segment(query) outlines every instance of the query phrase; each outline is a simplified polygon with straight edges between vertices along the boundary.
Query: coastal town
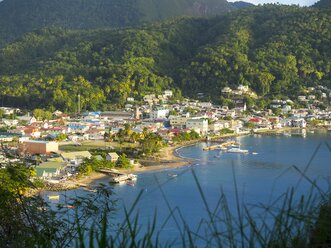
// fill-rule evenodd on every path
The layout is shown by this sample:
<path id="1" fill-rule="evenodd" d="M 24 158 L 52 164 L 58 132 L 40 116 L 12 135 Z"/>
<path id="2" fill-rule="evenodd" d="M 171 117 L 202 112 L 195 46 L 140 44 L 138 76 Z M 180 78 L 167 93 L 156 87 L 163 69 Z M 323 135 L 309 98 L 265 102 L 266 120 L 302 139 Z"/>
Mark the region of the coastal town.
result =
<path id="1" fill-rule="evenodd" d="M 223 141 L 227 141 L 224 137 L 257 133 L 280 132 L 295 128 L 304 136 L 307 128 L 323 128 L 330 132 L 331 122 L 331 109 L 330 104 L 331 90 L 323 86 L 310 87 L 306 89 L 306 94 L 297 96 L 297 99 L 272 99 L 264 109 L 258 108 L 253 102 L 258 102 L 260 97 L 247 86 L 239 85 L 235 90 L 225 86 L 221 92 L 222 97 L 227 100 L 228 105 L 215 105 L 208 101 L 204 101 L 204 93 L 198 93 L 195 99 L 186 99 L 177 100 L 173 98 L 173 91 L 165 90 L 162 95 L 145 95 L 142 101 L 136 101 L 133 97 L 128 97 L 124 109 L 113 111 L 101 111 L 85 112 L 78 109 L 77 113 L 69 114 L 57 110 L 50 114 L 46 115 L 46 111 L 40 109 L 31 112 L 9 107 L 1 107 L 1 131 L 0 136 L 1 146 L 0 159 L 1 169 L 13 163 L 25 166 L 33 166 L 36 170 L 36 177 L 54 184 L 69 180 L 79 173 L 86 174 L 93 170 L 111 168 L 115 174 L 119 175 L 114 168 L 126 171 L 138 171 L 151 165 L 169 165 L 178 161 L 173 159 L 173 155 L 158 154 L 159 148 L 169 147 L 172 153 L 177 146 L 188 142 L 224 138 Z M 84 164 L 98 163 L 98 167 L 82 168 Z"/>

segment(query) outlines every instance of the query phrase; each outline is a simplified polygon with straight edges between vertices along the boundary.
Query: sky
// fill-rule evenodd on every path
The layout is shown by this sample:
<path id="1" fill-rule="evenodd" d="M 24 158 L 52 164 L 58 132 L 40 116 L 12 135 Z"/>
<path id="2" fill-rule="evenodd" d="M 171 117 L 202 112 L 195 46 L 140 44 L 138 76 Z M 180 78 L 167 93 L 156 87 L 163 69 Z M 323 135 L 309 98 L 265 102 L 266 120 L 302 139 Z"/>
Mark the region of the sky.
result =
<path id="1" fill-rule="evenodd" d="M 289 5 L 294 4 L 302 6 L 309 6 L 313 4 L 319 0 L 275 0 L 277 1 L 269 0 L 243 0 L 243 1 L 252 3 L 256 5 L 258 4 L 271 3 L 276 3 L 285 4 Z M 238 0 L 229 0 L 232 2 L 236 1 Z"/>

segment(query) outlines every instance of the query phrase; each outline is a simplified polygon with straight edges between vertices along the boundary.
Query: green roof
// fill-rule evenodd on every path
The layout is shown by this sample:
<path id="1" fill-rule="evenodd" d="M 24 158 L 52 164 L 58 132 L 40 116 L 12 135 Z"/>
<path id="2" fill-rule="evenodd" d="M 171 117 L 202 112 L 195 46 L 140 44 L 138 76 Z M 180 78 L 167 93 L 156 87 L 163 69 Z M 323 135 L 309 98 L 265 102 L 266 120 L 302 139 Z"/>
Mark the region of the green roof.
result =
<path id="1" fill-rule="evenodd" d="M 37 176 L 40 177 L 42 176 L 44 171 L 49 173 L 50 172 L 54 173 L 58 169 L 62 169 L 65 165 L 65 163 L 57 162 L 43 162 L 43 163 L 37 166 L 36 168 Z"/>
<path id="2" fill-rule="evenodd" d="M 86 158 L 90 158 L 91 156 L 90 152 L 86 151 L 78 151 L 76 152 L 71 152 L 63 153 L 61 154 L 62 158 L 66 159 L 67 160 L 72 160 L 77 158 L 78 157 Z"/>

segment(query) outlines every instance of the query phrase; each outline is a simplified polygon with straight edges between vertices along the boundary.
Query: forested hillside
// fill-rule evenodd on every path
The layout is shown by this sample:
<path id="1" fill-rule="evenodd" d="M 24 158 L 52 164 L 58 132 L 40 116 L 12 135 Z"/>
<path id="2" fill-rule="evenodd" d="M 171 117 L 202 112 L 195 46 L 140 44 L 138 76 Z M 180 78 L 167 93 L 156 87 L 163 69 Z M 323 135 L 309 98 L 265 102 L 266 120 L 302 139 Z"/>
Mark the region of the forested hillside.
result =
<path id="1" fill-rule="evenodd" d="M 320 8 L 331 8 L 331 0 L 321 0 L 317 2 L 314 6 Z"/>
<path id="2" fill-rule="evenodd" d="M 76 109 L 76 97 L 80 92 L 84 109 L 107 109 L 109 104 L 124 104 L 127 97 L 131 96 L 140 99 L 144 94 L 160 92 L 165 89 L 172 88 L 184 95 L 195 96 L 197 92 L 204 92 L 215 101 L 219 101 L 222 87 L 243 84 L 248 85 L 262 96 L 289 96 L 301 93 L 304 86 L 320 84 L 331 84 L 331 51 L 330 47 L 331 33 L 331 10 L 290 6 L 267 5 L 236 11 L 225 16 L 208 19 L 200 19 L 184 18 L 138 28 L 114 29 L 104 29 L 85 31 L 66 31 L 62 29 L 44 29 L 26 35 L 20 40 L 0 50 L 0 83 L 1 101 L 6 105 L 25 106 L 29 108 L 41 107 L 71 111 Z"/>
<path id="3" fill-rule="evenodd" d="M 169 18 L 183 16 L 209 16 L 226 13 L 236 8 L 225 0 L 92 0 L 23 0 L 5 0 L 0 3 L 0 47 L 7 42 L 15 39 L 25 33 L 29 32 L 45 27 L 56 27 L 74 29 L 88 29 L 110 27 L 115 27 L 136 26 L 153 21 L 162 20 Z"/>

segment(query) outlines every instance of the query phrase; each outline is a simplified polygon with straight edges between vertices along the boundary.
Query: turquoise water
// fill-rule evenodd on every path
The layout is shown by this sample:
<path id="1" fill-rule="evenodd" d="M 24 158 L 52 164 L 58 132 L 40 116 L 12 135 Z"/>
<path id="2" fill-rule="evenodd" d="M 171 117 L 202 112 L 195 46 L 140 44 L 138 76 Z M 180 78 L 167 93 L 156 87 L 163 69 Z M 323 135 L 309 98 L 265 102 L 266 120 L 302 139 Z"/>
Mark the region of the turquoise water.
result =
<path id="1" fill-rule="evenodd" d="M 248 149 L 250 154 L 236 154 L 217 151 L 202 151 L 207 143 L 202 143 L 179 149 L 178 154 L 184 157 L 195 159 L 190 165 L 174 169 L 165 169 L 161 171 L 139 174 L 138 179 L 134 186 L 130 185 L 119 185 L 114 187 L 115 196 L 119 199 L 118 205 L 119 211 L 115 221 L 121 222 L 124 217 L 123 207 L 130 208 L 142 191 L 142 194 L 135 209 L 134 214 L 139 214 L 139 223 L 144 229 L 156 213 L 157 218 L 157 228 L 161 231 L 160 240 L 176 239 L 180 234 L 180 229 L 186 224 L 192 229 L 203 235 L 203 231 L 198 229 L 201 219 L 208 219 L 207 207 L 210 211 L 221 212 L 218 203 L 223 193 L 227 200 L 230 211 L 237 215 L 237 206 L 247 205 L 253 212 L 257 213 L 262 210 L 254 206 L 261 204 L 272 205 L 276 199 L 292 187 L 295 189 L 296 197 L 307 195 L 312 186 L 311 180 L 316 180 L 318 187 L 325 191 L 329 190 L 329 185 L 331 173 L 331 152 L 327 145 L 331 145 L 330 141 L 331 135 L 327 133 L 315 133 L 313 134 L 308 133 L 306 137 L 298 136 L 270 136 L 266 135 L 260 136 L 255 135 L 242 137 L 236 139 L 240 144 L 242 149 Z M 198 183 L 203 191 L 203 198 L 199 190 Z M 302 177 L 300 170 L 309 180 Z M 203 203 L 204 196 L 208 206 Z M 238 195 L 239 205 L 236 199 Z"/>

